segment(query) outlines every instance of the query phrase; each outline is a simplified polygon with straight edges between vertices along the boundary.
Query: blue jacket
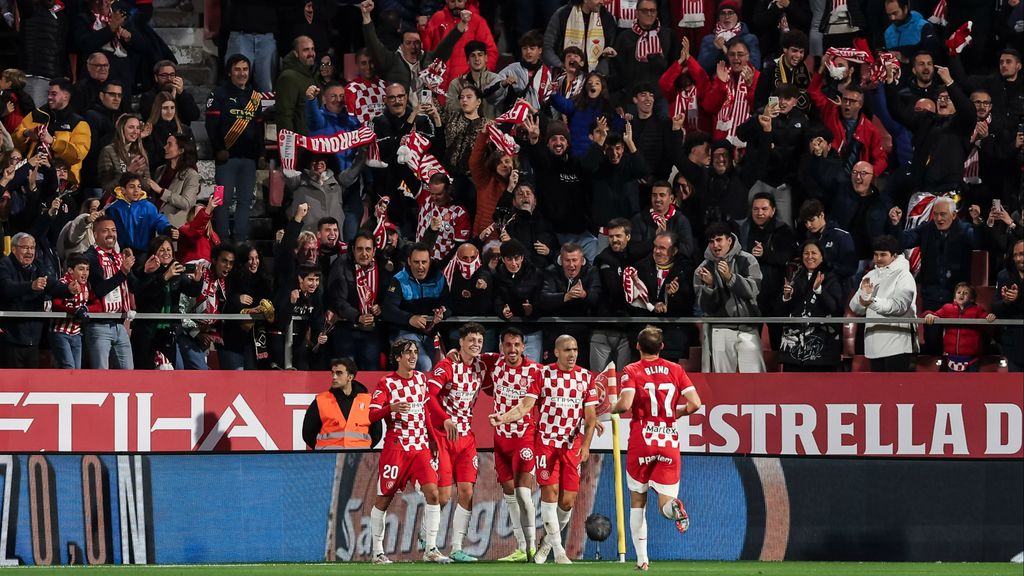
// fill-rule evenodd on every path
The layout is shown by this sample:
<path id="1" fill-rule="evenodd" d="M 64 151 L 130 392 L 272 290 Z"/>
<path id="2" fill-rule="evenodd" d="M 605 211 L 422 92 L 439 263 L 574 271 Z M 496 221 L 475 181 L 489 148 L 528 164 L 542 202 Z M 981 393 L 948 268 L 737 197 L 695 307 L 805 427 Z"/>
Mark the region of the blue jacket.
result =
<path id="1" fill-rule="evenodd" d="M 725 53 L 714 45 L 715 35 L 711 32 L 703 37 L 697 58 L 698 62 L 712 79 L 716 72 L 717 61 L 726 61 Z M 749 63 L 756 70 L 760 70 L 762 62 L 758 37 L 750 32 L 745 23 L 740 23 L 741 31 L 737 36 L 745 42 L 749 49 Z"/>
<path id="2" fill-rule="evenodd" d="M 907 47 L 916 47 L 920 49 L 928 48 L 927 44 L 935 43 L 935 36 L 934 27 L 918 12 L 911 9 L 907 21 L 900 25 L 890 24 L 884 34 L 885 48 L 889 50 L 899 50 L 907 57 L 913 56 L 913 51 L 907 51 Z"/>
<path id="3" fill-rule="evenodd" d="M 904 250 L 919 246 L 921 250 L 921 267 L 917 276 L 922 302 L 926 308 L 934 310 L 946 303 L 952 301 L 954 287 L 957 282 L 970 282 L 972 251 L 979 248 L 980 232 L 973 225 L 960 221 L 954 221 L 947 233 L 940 232 L 933 221 L 929 221 L 916 227 L 902 231 L 898 237 Z"/>
<path id="4" fill-rule="evenodd" d="M 118 237 L 118 241 L 121 247 L 130 247 L 137 252 L 146 252 L 153 237 L 169 229 L 171 225 L 165 216 L 158 212 L 154 204 L 144 199 L 129 204 L 121 198 L 111 203 L 104 211 L 115 221 Z"/>
<path id="5" fill-rule="evenodd" d="M 446 304 L 448 297 L 448 290 L 444 277 L 434 265 L 422 283 L 415 279 L 406 268 L 395 274 L 381 302 L 383 320 L 395 325 L 400 329 L 411 330 L 408 322 L 412 315 L 422 315 L 433 316 L 433 310 Z"/>
<path id="6" fill-rule="evenodd" d="M 570 133 L 570 154 L 575 157 L 581 158 L 586 155 L 592 142 L 589 136 L 591 127 L 598 118 L 606 115 L 604 108 L 598 101 L 590 101 L 586 107 L 576 107 L 575 102 L 557 93 L 552 93 L 551 98 L 552 107 L 569 117 L 568 125 Z M 607 120 L 610 129 L 621 134 L 624 130 L 625 124 L 621 117 L 613 113 Z M 543 138 L 541 142 L 547 142 Z"/>
<path id="7" fill-rule="evenodd" d="M 309 136 L 328 136 L 343 132 L 348 132 L 358 129 L 360 122 L 343 110 L 337 114 L 330 112 L 321 106 L 316 100 L 307 100 L 305 109 L 307 126 Z M 339 163 L 338 172 L 348 169 L 352 164 L 355 154 L 355 150 L 347 150 L 336 154 Z"/>

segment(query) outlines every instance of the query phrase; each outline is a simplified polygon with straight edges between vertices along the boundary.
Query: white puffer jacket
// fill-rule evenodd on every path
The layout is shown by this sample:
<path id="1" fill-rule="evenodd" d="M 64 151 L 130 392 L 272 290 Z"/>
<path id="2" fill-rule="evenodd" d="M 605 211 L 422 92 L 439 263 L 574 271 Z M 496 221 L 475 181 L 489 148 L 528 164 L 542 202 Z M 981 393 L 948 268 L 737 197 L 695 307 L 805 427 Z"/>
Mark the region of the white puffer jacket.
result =
<path id="1" fill-rule="evenodd" d="M 890 265 L 873 269 L 865 275 L 873 285 L 873 294 L 869 295 L 859 290 L 855 293 L 850 302 L 850 309 L 856 314 L 870 318 L 917 318 L 916 303 L 917 287 L 908 262 L 903 255 L 899 255 Z M 918 352 L 917 330 L 914 324 L 869 324 L 865 325 L 865 356 L 870 359 L 882 358 L 902 354 Z M 860 298 L 874 300 L 866 307 L 861 304 Z"/>

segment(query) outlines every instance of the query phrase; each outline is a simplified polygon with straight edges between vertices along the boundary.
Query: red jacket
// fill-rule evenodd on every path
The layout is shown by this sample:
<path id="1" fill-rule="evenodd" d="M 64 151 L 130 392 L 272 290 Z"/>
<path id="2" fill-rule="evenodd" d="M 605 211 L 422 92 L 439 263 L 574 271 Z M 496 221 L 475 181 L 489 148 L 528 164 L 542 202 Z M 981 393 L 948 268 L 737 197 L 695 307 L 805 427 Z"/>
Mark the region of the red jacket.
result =
<path id="1" fill-rule="evenodd" d="M 948 355 L 967 356 L 979 356 L 982 351 L 982 330 L 974 327 L 947 327 L 944 332 L 944 353 Z M 936 312 L 925 312 L 941 318 L 967 319 L 985 318 L 988 313 L 981 307 L 973 302 L 968 304 L 966 308 L 962 310 L 956 303 L 951 302 L 944 305 Z"/>
<path id="2" fill-rule="evenodd" d="M 202 208 L 194 218 L 179 229 L 179 235 L 177 251 L 177 260 L 182 263 L 202 259 L 210 262 L 212 246 L 221 243 L 218 234 L 211 230 L 207 233 L 207 226 L 210 221 L 210 214 Z"/>
<path id="3" fill-rule="evenodd" d="M 704 94 L 708 91 L 710 80 L 707 74 L 695 59 L 691 56 L 687 61 L 685 69 L 677 60 L 672 63 L 659 80 L 659 87 L 669 106 L 669 118 L 673 117 L 677 113 L 682 111 L 675 108 L 676 99 L 680 91 L 677 87 L 677 79 L 684 74 L 691 79 L 696 90 L 696 107 L 698 115 L 697 122 L 697 128 L 704 132 L 711 133 L 714 123 L 714 117 L 703 110 L 701 103 Z M 692 127 L 687 123 L 686 130 L 691 131 Z"/>
<path id="4" fill-rule="evenodd" d="M 459 39 L 455 45 L 451 55 L 447 61 L 447 66 L 441 88 L 446 92 L 450 82 L 470 70 L 464 49 L 465 45 L 470 41 L 476 40 L 484 43 L 487 47 L 487 63 L 489 71 L 496 71 L 499 54 L 489 26 L 476 8 L 466 6 L 473 14 L 466 31 Z M 441 42 L 456 26 L 460 19 L 454 16 L 450 10 L 445 8 L 433 14 L 422 34 L 423 50 L 428 51 L 434 51 Z"/>
<path id="5" fill-rule="evenodd" d="M 710 89 L 702 96 L 700 103 L 703 112 L 710 115 L 714 124 L 712 134 L 712 140 L 718 140 L 728 137 L 728 131 L 720 129 L 715 119 L 728 99 L 729 87 L 716 74 L 712 79 Z M 754 70 L 753 80 L 747 92 L 748 116 L 733 119 L 736 128 L 756 112 L 754 104 L 754 99 L 760 75 L 759 70 Z M 735 82 L 735 76 L 730 71 L 730 83 Z"/>
<path id="6" fill-rule="evenodd" d="M 822 78 L 821 74 L 815 73 L 808 90 L 808 94 L 820 113 L 823 122 L 833 135 L 832 149 L 839 152 L 845 141 L 846 133 L 845 124 L 840 113 L 840 106 L 827 98 L 821 90 Z M 872 164 L 876 178 L 887 168 L 887 156 L 882 146 L 881 136 L 871 121 L 861 114 L 854 131 L 854 138 L 863 145 L 859 155 L 859 161 L 866 161 Z"/>

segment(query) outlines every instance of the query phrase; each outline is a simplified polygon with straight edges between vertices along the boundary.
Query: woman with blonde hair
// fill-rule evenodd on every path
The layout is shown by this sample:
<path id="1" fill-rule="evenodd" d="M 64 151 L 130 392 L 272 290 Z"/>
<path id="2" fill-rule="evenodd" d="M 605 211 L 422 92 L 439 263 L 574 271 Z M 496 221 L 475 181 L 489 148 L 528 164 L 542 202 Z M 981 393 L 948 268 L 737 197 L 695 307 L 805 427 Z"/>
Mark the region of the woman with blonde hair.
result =
<path id="1" fill-rule="evenodd" d="M 105 192 L 110 193 L 117 184 L 119 179 L 124 173 L 129 172 L 147 177 L 142 183 L 147 187 L 148 177 L 150 173 L 148 157 L 142 143 L 143 138 L 148 136 L 151 128 L 148 124 L 143 124 L 141 117 L 135 114 L 123 114 L 116 120 L 113 141 L 101 150 L 97 163 L 97 170 L 98 180 Z"/>

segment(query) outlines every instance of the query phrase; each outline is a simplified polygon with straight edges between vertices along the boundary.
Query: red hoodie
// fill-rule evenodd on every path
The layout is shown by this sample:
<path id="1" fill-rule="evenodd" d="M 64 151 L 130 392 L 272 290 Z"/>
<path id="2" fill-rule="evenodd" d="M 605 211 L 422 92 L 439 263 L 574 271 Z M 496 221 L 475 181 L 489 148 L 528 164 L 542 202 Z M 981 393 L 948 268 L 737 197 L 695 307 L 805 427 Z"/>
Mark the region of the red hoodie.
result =
<path id="1" fill-rule="evenodd" d="M 177 253 L 177 260 L 182 263 L 202 259 L 210 262 L 212 246 L 220 243 L 219 237 L 215 231 L 206 229 L 211 217 L 207 210 L 201 209 L 194 218 L 179 229 L 179 235 Z"/>

